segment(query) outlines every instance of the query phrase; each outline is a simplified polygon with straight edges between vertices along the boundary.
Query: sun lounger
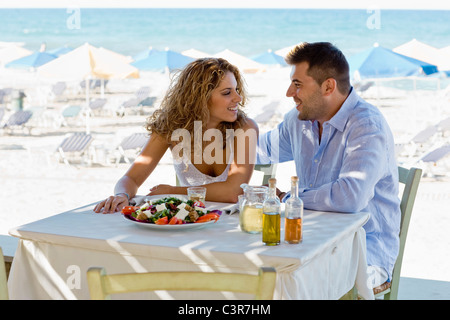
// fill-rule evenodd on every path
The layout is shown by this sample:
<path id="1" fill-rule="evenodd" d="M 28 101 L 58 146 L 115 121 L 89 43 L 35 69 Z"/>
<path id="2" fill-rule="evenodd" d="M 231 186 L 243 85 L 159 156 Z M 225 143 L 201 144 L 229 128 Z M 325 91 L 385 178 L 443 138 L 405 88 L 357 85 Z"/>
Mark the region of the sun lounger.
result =
<path id="1" fill-rule="evenodd" d="M 140 100 L 138 101 L 141 101 L 148 97 L 149 97 L 150 93 L 150 87 L 141 87 L 140 90 L 139 88 L 135 94 L 136 98 Z"/>
<path id="2" fill-rule="evenodd" d="M 426 175 L 431 176 L 435 176 L 438 170 L 442 172 L 446 175 L 449 175 L 449 171 L 450 167 L 446 165 L 444 160 L 450 155 L 450 144 L 447 144 L 440 147 L 434 149 L 426 154 L 418 160 L 419 165 L 423 166 Z M 437 167 L 443 164 L 440 168 Z"/>
<path id="3" fill-rule="evenodd" d="M 450 131 L 450 117 L 449 117 L 440 121 L 437 125 L 437 126 L 442 133 L 444 134 L 446 131 Z"/>
<path id="4" fill-rule="evenodd" d="M 143 100 L 139 102 L 139 106 L 153 107 L 154 103 L 155 103 L 157 98 L 155 97 L 148 97 Z"/>
<path id="5" fill-rule="evenodd" d="M 103 99 L 102 98 L 93 100 L 89 103 L 89 107 L 92 112 L 95 113 L 100 113 L 103 108 L 105 105 L 107 101 L 107 99 Z"/>
<path id="6" fill-rule="evenodd" d="M 127 151 L 131 151 L 134 157 L 138 155 L 147 142 L 149 138 L 149 133 L 133 133 L 123 139 L 121 143 L 118 145 L 117 150 L 116 164 L 118 164 L 123 156 L 125 163 L 130 163 L 131 161 L 127 155 Z"/>
<path id="7" fill-rule="evenodd" d="M 65 91 L 67 87 L 66 83 L 64 82 L 56 82 L 52 87 L 51 94 L 53 99 L 56 100 L 62 97 L 63 97 Z"/>
<path id="8" fill-rule="evenodd" d="M 3 129 L 8 130 L 10 134 L 15 129 L 20 128 L 18 129 L 23 129 L 32 116 L 32 112 L 28 110 L 19 110 L 14 113 L 8 118 L 7 122 L 3 125 Z"/>
<path id="9" fill-rule="evenodd" d="M 0 108 L 0 123 L 1 123 L 3 118 L 5 114 L 5 108 Z"/>
<path id="10" fill-rule="evenodd" d="M 73 158 L 76 157 L 81 159 L 87 155 L 89 147 L 93 140 L 92 135 L 84 133 L 74 133 L 64 139 L 61 144 L 57 147 L 57 151 L 60 157 L 64 162 L 65 164 L 70 165 L 69 156 Z"/>

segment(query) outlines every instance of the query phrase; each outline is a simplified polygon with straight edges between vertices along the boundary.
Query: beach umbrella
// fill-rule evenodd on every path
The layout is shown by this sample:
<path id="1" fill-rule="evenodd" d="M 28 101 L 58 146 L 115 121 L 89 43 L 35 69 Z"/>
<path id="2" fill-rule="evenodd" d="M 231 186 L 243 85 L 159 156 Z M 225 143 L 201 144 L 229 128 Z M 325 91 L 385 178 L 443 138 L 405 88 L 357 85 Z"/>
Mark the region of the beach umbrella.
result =
<path id="1" fill-rule="evenodd" d="M 439 50 L 439 49 L 414 39 L 397 47 L 393 49 L 394 52 L 419 60 L 420 60 L 437 66 L 440 71 L 450 70 L 450 57 L 445 57 L 445 53 Z"/>
<path id="2" fill-rule="evenodd" d="M 207 53 L 198 50 L 196 49 L 192 48 L 181 52 L 182 54 L 193 58 L 196 59 L 202 58 L 211 57 L 211 55 Z"/>
<path id="3" fill-rule="evenodd" d="M 89 83 L 90 79 L 114 79 L 139 78 L 139 70 L 124 61 L 128 58 L 119 54 L 103 48 L 98 48 L 86 43 L 79 47 L 38 68 L 38 75 L 45 77 L 70 80 L 87 80 L 86 86 L 86 130 L 89 134 Z"/>
<path id="4" fill-rule="evenodd" d="M 143 51 L 142 51 L 136 55 L 132 57 L 134 62 L 135 61 L 141 60 L 146 58 L 152 54 L 159 51 L 160 50 L 154 49 L 151 47 L 149 47 L 149 48 Z"/>
<path id="5" fill-rule="evenodd" d="M 58 56 L 58 57 L 69 52 L 73 50 L 73 48 L 67 46 L 63 46 L 55 49 L 45 51 L 47 52 L 54 55 Z"/>
<path id="6" fill-rule="evenodd" d="M 266 65 L 270 65 L 287 66 L 287 64 L 282 56 L 279 55 L 273 52 L 273 51 L 269 49 L 269 50 L 261 54 L 252 57 L 251 59 L 259 63 Z"/>
<path id="7" fill-rule="evenodd" d="M 246 57 L 236 53 L 228 49 L 227 49 L 215 54 L 213 57 L 226 59 L 229 62 L 239 68 L 242 72 L 247 73 L 254 73 L 262 71 L 266 71 L 265 66 L 257 62 Z"/>
<path id="8" fill-rule="evenodd" d="M 10 68 L 36 68 L 41 66 L 57 58 L 57 56 L 46 52 L 37 51 L 39 52 L 32 53 L 32 54 L 12 61 L 6 64 L 5 67 Z"/>
<path id="9" fill-rule="evenodd" d="M 299 44 L 295 44 L 293 45 L 289 45 L 291 46 L 284 47 L 275 51 L 275 54 L 282 56 L 283 58 L 286 57 L 287 54 L 294 48 Z"/>
<path id="10" fill-rule="evenodd" d="M 0 41 L 0 49 L 3 48 L 11 46 L 17 46 L 21 47 L 25 45 L 25 43 L 23 42 L 10 42 Z"/>
<path id="11" fill-rule="evenodd" d="M 26 49 L 16 45 L 9 45 L 0 49 L 0 66 L 5 65 L 10 62 L 17 59 L 27 56 L 33 53 L 32 51 Z"/>
<path id="12" fill-rule="evenodd" d="M 177 69 L 181 69 L 194 60 L 193 58 L 189 57 L 177 52 L 170 50 L 167 48 L 163 51 L 156 51 L 150 54 L 146 57 L 142 59 L 132 62 L 131 65 L 141 70 L 166 71 L 172 72 Z"/>
<path id="13" fill-rule="evenodd" d="M 375 46 L 360 53 L 354 55 L 348 58 L 348 62 L 350 67 L 350 77 L 356 80 L 379 78 L 405 77 L 431 74 L 437 72 L 437 66 L 393 52 L 393 51 L 375 44 Z"/>
<path id="14" fill-rule="evenodd" d="M 79 47 L 38 68 L 38 74 L 46 77 L 77 80 L 78 79 L 114 79 L 135 78 L 139 78 L 139 70 L 125 62 L 124 58 L 120 55 L 109 50 L 95 47 L 87 43 Z"/>

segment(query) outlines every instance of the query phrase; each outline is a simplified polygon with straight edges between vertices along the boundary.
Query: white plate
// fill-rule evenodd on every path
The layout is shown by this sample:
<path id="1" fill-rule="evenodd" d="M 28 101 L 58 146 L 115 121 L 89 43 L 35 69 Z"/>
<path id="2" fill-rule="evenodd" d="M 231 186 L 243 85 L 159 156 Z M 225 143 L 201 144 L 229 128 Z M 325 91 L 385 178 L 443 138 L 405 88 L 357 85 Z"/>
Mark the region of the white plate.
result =
<path id="1" fill-rule="evenodd" d="M 151 229 L 167 231 L 182 230 L 201 228 L 212 224 L 216 222 L 215 220 L 201 223 L 190 223 L 174 225 L 159 225 L 151 223 L 141 222 L 134 220 L 130 219 L 128 215 L 123 215 L 125 219 L 127 221 L 142 227 L 145 227 Z"/>

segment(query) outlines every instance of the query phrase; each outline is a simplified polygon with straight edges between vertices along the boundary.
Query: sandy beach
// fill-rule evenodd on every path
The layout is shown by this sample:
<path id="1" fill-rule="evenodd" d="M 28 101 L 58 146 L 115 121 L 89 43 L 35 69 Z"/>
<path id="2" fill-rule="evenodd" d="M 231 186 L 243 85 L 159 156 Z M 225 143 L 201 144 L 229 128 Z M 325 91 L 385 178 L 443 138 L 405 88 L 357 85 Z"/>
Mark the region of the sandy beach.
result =
<path id="1" fill-rule="evenodd" d="M 111 82 L 107 88 L 105 95 L 109 103 L 104 114 L 93 116 L 90 120 L 90 130 L 94 137 L 93 150 L 96 156 L 91 165 L 82 163 L 72 166 L 58 162 L 55 151 L 67 133 L 85 130 L 84 118 L 65 127 L 56 128 L 37 124 L 31 132 L 18 130 L 11 134 L 0 131 L 0 193 L 4 209 L 0 215 L 0 234 L 7 234 L 11 228 L 98 201 L 110 195 L 116 182 L 126 171 L 130 165 L 122 161 L 116 164 L 105 161 L 123 137 L 133 132 L 142 131 L 146 115 L 130 114 L 120 117 L 114 111 L 118 104 L 131 96 L 138 87 L 146 84 L 155 89 L 153 93 L 159 97 L 165 89 L 161 80 L 149 77 L 137 81 Z M 445 175 L 448 165 L 448 157 L 434 167 L 435 176 L 426 176 L 422 178 L 411 221 L 403 261 L 399 299 L 450 299 L 450 259 L 449 255 L 450 237 L 448 232 L 450 224 L 450 174 Z M 416 133 L 427 126 L 450 116 L 450 100 L 449 89 L 443 88 L 438 91 L 417 91 L 409 94 L 381 87 L 370 89 L 362 94 L 373 103 L 378 105 L 390 124 L 397 143 L 408 141 Z M 280 120 L 282 115 L 293 104 L 285 96 L 288 80 L 289 70 L 278 69 L 259 74 L 245 75 L 251 97 L 247 111 L 250 116 L 256 117 L 264 106 L 272 102 L 278 102 L 277 112 L 268 123 L 260 123 L 261 131 L 269 130 Z M 176 182 L 169 153 L 158 166 L 155 171 L 139 190 L 139 194 L 146 194 L 151 186 L 169 181 Z M 277 179 L 280 189 L 288 189 L 293 163 L 280 164 L 277 173 Z M 67 101 L 47 101 L 53 111 L 58 113 Z M 29 94 L 30 101 L 38 101 L 37 95 Z M 418 165 L 409 159 L 405 165 Z M 100 93 L 93 93 L 93 98 L 99 97 Z M 448 133 L 443 139 L 448 139 Z"/>

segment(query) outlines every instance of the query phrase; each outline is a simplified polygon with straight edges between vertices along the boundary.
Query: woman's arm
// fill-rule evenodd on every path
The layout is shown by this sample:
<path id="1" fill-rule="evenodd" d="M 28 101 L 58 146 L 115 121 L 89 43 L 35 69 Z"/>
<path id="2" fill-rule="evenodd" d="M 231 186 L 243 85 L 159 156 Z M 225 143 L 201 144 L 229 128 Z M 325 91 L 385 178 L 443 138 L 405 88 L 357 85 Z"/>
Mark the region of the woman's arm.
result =
<path id="1" fill-rule="evenodd" d="M 158 134 L 153 133 L 140 154 L 123 177 L 119 179 L 114 188 L 114 196 L 111 196 L 97 204 L 93 212 L 99 212 L 103 209 L 105 213 L 120 211 L 125 206 L 129 204 L 129 200 L 135 196 L 139 188 L 145 181 L 153 171 L 165 153 L 169 146 L 166 140 Z"/>

